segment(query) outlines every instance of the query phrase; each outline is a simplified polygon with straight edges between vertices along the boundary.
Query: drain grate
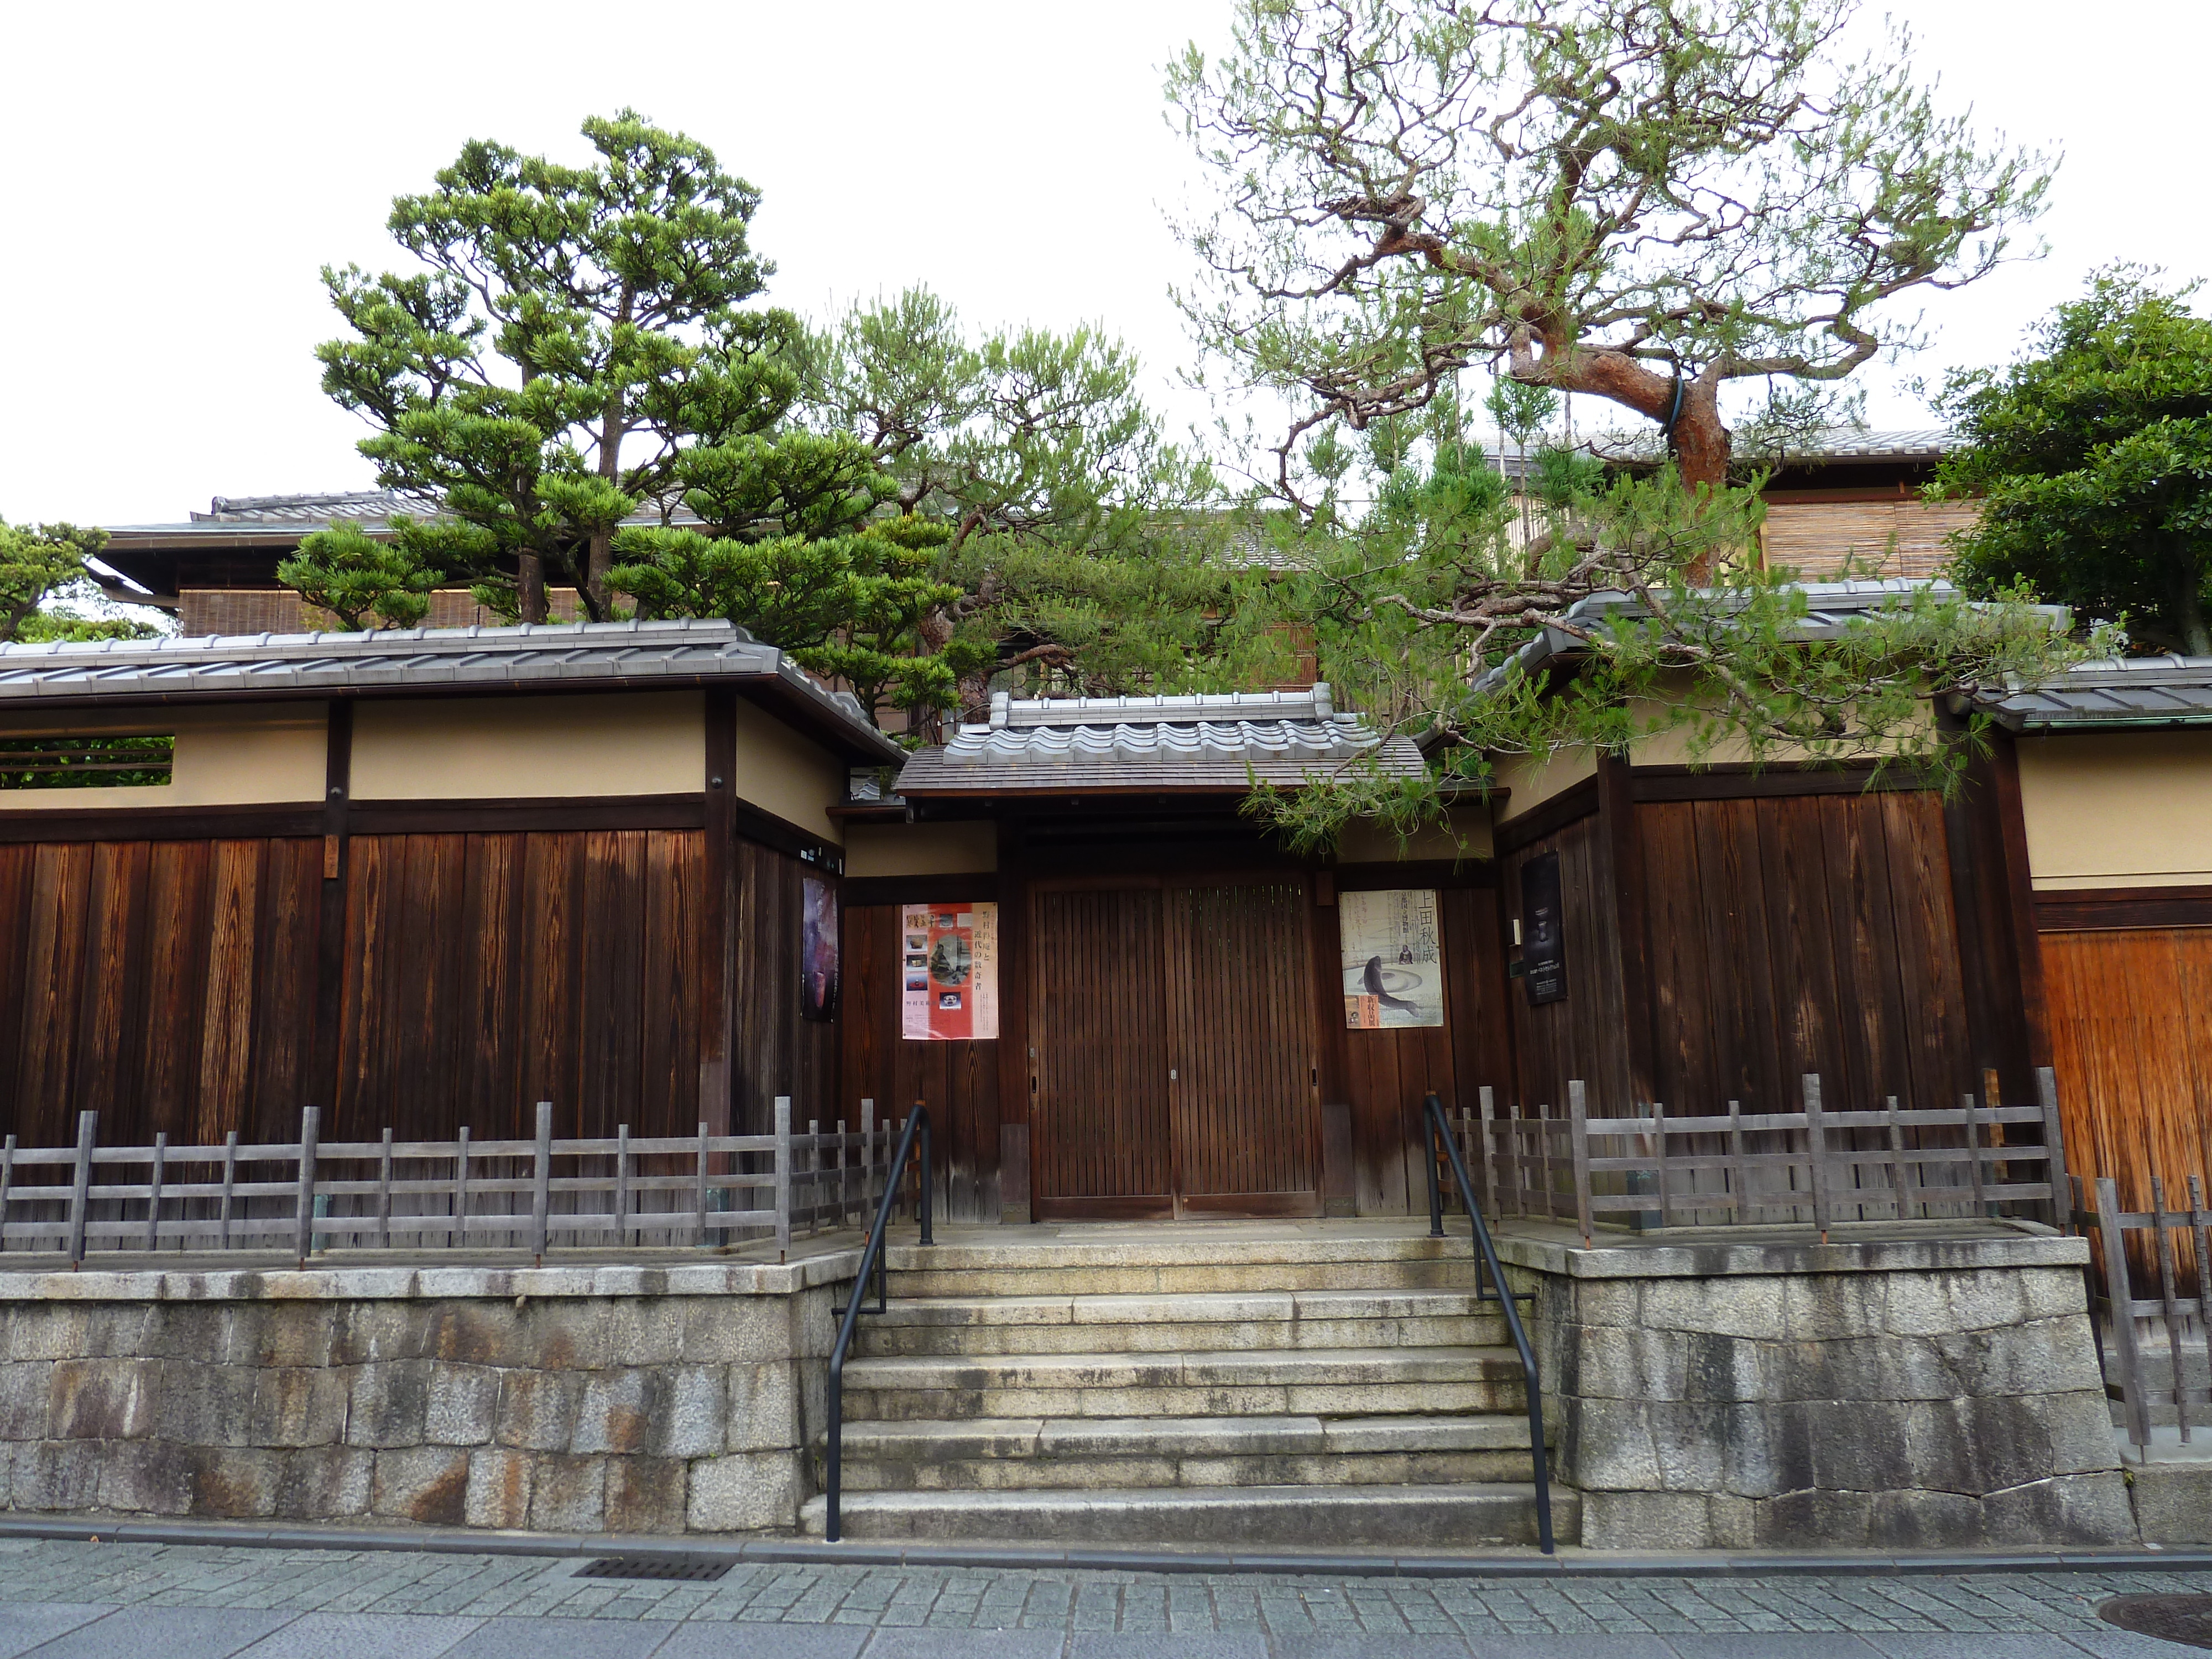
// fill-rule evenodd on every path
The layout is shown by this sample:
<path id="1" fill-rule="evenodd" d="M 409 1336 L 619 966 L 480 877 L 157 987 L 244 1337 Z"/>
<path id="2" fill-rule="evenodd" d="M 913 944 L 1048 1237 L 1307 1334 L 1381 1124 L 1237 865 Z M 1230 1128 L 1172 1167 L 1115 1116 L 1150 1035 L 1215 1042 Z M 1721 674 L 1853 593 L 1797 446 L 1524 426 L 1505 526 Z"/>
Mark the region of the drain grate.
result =
<path id="1" fill-rule="evenodd" d="M 2103 1602 L 2098 1608 L 2099 1616 L 2107 1623 L 2133 1632 L 2203 1649 L 2212 1649 L 2212 1595 L 2136 1595 L 2118 1596 Z"/>
<path id="2" fill-rule="evenodd" d="M 730 1562 L 696 1559 L 629 1557 L 611 1557 L 595 1559 L 581 1566 L 571 1576 L 601 1579 L 708 1582 L 721 1579 L 730 1570 Z"/>

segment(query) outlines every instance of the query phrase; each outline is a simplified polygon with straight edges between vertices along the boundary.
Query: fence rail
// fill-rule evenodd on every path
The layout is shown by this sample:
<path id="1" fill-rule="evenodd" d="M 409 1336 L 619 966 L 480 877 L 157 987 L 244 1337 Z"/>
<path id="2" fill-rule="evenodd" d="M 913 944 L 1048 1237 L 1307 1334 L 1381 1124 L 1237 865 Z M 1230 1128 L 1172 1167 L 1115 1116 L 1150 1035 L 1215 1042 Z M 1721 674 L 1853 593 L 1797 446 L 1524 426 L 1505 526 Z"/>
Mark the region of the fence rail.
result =
<path id="1" fill-rule="evenodd" d="M 2054 1077 L 2047 1067 L 2038 1072 L 2038 1104 L 2008 1106 L 1964 1097 L 1956 1108 L 1905 1108 L 1892 1096 L 1881 1109 L 1830 1109 L 1818 1073 L 1803 1076 L 1802 1110 L 1746 1113 L 1733 1101 L 1724 1114 L 1679 1115 L 1655 1102 L 1631 1116 L 1590 1116 L 1584 1083 L 1571 1081 L 1565 1114 L 1540 1105 L 1534 1116 L 1499 1113 L 1492 1088 L 1480 1089 L 1480 1115 L 1462 1110 L 1450 1126 L 1465 1150 L 1480 1154 L 1489 1212 L 1572 1221 L 1589 1243 L 1595 1226 L 1617 1217 L 1655 1218 L 1644 1224 L 1721 1224 L 1774 1219 L 1811 1220 L 1824 1234 L 1838 1220 L 1920 1219 L 1954 1214 L 1996 1214 L 1998 1206 L 2033 1206 L 2055 1224 L 2063 1224 L 2068 1188 Z M 2038 1127 L 2037 1142 L 2007 1138 L 2009 1125 Z M 2039 1179 L 2019 1179 L 2021 1164 L 2040 1164 Z"/>
<path id="2" fill-rule="evenodd" d="M 233 1131 L 222 1146 L 171 1146 L 163 1133 L 149 1147 L 99 1146 L 96 1112 L 81 1112 L 74 1148 L 23 1148 L 11 1133 L 0 1145 L 0 1250 L 61 1249 L 76 1265 L 91 1251 L 292 1247 L 299 1261 L 332 1243 L 377 1249 L 494 1244 L 527 1247 L 539 1260 L 554 1243 L 697 1243 L 769 1236 L 784 1249 L 794 1237 L 860 1223 L 879 1200 L 896 1125 L 877 1121 L 872 1100 L 860 1102 L 860 1127 L 793 1127 L 789 1097 L 777 1097 L 769 1134 L 669 1136 L 556 1139 L 550 1103 L 539 1103 L 532 1140 L 474 1140 L 465 1127 L 454 1141 L 396 1141 L 388 1128 L 376 1142 L 322 1142 L 318 1108 L 305 1109 L 298 1141 L 243 1144 Z"/>
<path id="3" fill-rule="evenodd" d="M 2154 1413 L 2172 1408 L 2180 1442 L 2191 1440 L 2193 1408 L 2212 1406 L 2212 1230 L 2203 1180 L 2193 1173 L 2187 1177 L 2188 1207 L 2169 1211 L 2162 1175 L 2149 1176 L 2153 1208 L 2147 1212 L 2122 1211 L 2114 1178 L 2097 1177 L 2086 1195 L 2080 1177 L 2071 1180 L 2073 1221 L 2097 1236 L 2089 1279 L 2093 1310 L 2100 1325 L 2100 1356 L 2109 1352 L 2117 1377 L 2106 1371 L 2107 1395 L 2121 1402 L 2124 1427 L 2131 1444 L 2151 1444 Z M 2136 1294 L 2137 1279 L 2148 1279 L 2149 1294 Z M 2131 1255 L 2143 1269 L 2131 1272 Z M 2152 1352 L 2163 1338 L 2164 1355 Z"/>

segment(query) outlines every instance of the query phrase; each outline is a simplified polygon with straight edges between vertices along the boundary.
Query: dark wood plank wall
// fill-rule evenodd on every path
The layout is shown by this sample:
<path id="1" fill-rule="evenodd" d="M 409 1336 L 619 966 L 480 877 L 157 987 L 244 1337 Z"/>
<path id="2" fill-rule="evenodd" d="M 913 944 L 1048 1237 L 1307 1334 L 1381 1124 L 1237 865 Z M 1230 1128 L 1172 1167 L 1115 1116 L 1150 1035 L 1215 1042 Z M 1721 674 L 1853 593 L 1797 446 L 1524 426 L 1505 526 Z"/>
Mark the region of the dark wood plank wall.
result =
<path id="1" fill-rule="evenodd" d="M 1648 938 L 1652 970 L 1653 1097 L 1688 1113 L 1720 1108 L 1732 1097 L 1757 1110 L 1795 1109 L 1803 1073 L 1819 1072 L 1832 1106 L 1873 1107 L 1891 1094 L 1912 1105 L 1948 1103 L 1980 1085 L 1967 1010 L 1942 803 L 1926 792 L 1640 803 L 1636 811 L 1646 876 Z"/>
<path id="2" fill-rule="evenodd" d="M 163 1131 L 174 1141 L 207 1143 L 236 1127 L 249 1141 L 295 1133 L 312 1058 L 315 947 L 322 849 L 319 839 L 266 838 L 222 841 L 32 843 L 0 845 L 0 1121 L 27 1145 L 70 1145 L 77 1109 L 99 1109 L 106 1143 L 146 1144 Z"/>
<path id="3" fill-rule="evenodd" d="M 899 905 L 872 903 L 851 906 L 843 912 L 841 1031 L 842 1051 L 839 1109 L 856 1121 L 860 1098 L 873 1098 L 879 1111 L 895 1121 L 917 1099 L 929 1106 L 936 1158 L 942 1173 L 939 1195 L 949 1219 L 995 1221 L 1000 1218 L 1000 1042 L 996 1040 L 931 1042 L 901 1040 Z M 915 903 L 937 896 L 927 877 L 908 884 Z M 1002 1009 L 1009 975 L 1001 966 Z"/>
<path id="4" fill-rule="evenodd" d="M 1520 916 L 1522 870 L 1530 860 L 1550 851 L 1559 854 L 1568 996 L 1559 1002 L 1531 1008 L 1520 980 L 1509 981 L 1504 997 L 1510 1012 L 1520 1109 L 1532 1113 L 1539 1105 L 1565 1111 L 1568 1082 L 1577 1078 L 1587 1083 L 1593 1103 L 1626 1101 L 1631 1094 L 1630 1021 L 1621 971 L 1621 939 L 1612 849 L 1601 814 L 1592 811 L 1504 852 L 1499 861 L 1500 902 L 1508 921 Z M 1640 1007 L 1632 1018 L 1647 1018 Z"/>
<path id="5" fill-rule="evenodd" d="M 795 1122 L 834 1121 L 842 1111 L 856 1120 L 853 1091 L 839 1091 L 837 1024 L 805 1021 L 800 1014 L 802 879 L 811 872 L 835 881 L 799 858 L 740 837 L 733 845 L 737 882 L 735 1005 L 736 1050 L 732 1065 L 734 1097 L 729 1116 L 732 1133 L 765 1133 L 770 1128 L 775 1096 L 791 1096 Z"/>

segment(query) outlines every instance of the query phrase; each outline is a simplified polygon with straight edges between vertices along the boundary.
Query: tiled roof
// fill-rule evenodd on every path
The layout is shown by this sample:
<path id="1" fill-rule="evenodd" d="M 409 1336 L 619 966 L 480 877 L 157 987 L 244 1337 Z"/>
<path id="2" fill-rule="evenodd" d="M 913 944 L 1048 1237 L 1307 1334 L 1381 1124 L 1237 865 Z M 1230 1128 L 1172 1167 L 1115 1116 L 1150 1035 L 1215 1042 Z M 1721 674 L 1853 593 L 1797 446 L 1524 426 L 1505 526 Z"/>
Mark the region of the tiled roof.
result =
<path id="1" fill-rule="evenodd" d="M 48 707 L 507 690 L 615 690 L 744 683 L 817 736 L 857 757 L 895 761 L 904 752 L 873 729 L 850 694 L 832 692 L 774 648 L 725 621 L 681 621 L 195 637 L 0 646 L 0 707 Z"/>
<path id="2" fill-rule="evenodd" d="M 2055 682 L 1979 696 L 1973 702 L 2001 725 L 2014 731 L 2155 726 L 2212 724 L 2212 657 L 2163 656 L 2105 659 L 2077 664 Z"/>
<path id="3" fill-rule="evenodd" d="M 1781 445 L 1781 459 L 1799 464 L 1912 461 L 1933 464 L 1958 445 L 1956 434 L 1947 428 L 1873 428 L 1836 427 L 1819 429 Z M 1592 434 L 1577 445 L 1606 459 L 1656 461 L 1664 453 L 1664 443 L 1656 428 Z"/>
<path id="4" fill-rule="evenodd" d="M 394 513 L 417 514 L 434 513 L 436 502 L 412 498 L 392 490 L 367 490 L 238 497 L 214 497 L 209 513 L 192 512 L 190 521 L 198 524 L 306 524 L 319 526 L 337 520 L 385 521 Z"/>
<path id="5" fill-rule="evenodd" d="M 1297 787 L 1332 766 L 1373 757 L 1395 775 L 1419 775 L 1423 760 L 1411 739 L 1378 735 L 1359 715 L 1335 712 L 1325 683 L 1305 690 L 1135 698 L 1015 699 L 996 693 L 988 723 L 963 726 L 944 746 L 916 753 L 901 774 L 896 790 L 901 796 L 1181 791 L 1240 792 L 1259 782 Z"/>

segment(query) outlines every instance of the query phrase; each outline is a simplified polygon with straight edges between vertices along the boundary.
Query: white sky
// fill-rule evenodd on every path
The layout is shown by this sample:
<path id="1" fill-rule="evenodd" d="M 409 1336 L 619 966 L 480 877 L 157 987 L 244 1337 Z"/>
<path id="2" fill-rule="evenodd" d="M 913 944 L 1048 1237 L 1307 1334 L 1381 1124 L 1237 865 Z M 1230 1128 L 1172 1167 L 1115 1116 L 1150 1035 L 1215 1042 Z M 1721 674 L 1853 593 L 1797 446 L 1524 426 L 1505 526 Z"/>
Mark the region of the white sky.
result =
<path id="1" fill-rule="evenodd" d="M 765 193 L 755 243 L 780 265 L 771 300 L 820 316 L 835 302 L 927 281 L 978 323 L 1103 319 L 1139 348 L 1164 387 L 1189 349 L 1165 289 L 1188 269 L 1162 216 L 1190 176 L 1187 149 L 1164 122 L 1160 67 L 1188 39 L 1225 33 L 1227 0 L 726 0 L 612 7 L 562 0 L 393 0 L 368 9 L 307 3 L 21 3 L 0 24 L 8 74 L 0 136 L 0 517 L 112 525 L 179 520 L 212 496 L 368 486 L 356 422 L 321 396 L 311 348 L 337 331 L 316 277 L 322 263 L 395 264 L 382 224 L 391 196 L 419 189 L 473 135 L 580 160 L 580 118 L 626 104 L 702 139 Z M 2102 263 L 2127 257 L 2191 276 L 2212 270 L 2202 162 L 2202 66 L 2212 51 L 2212 8 L 2201 0 L 1919 0 L 1911 13 L 1924 67 L 1990 128 L 2067 153 L 2044 229 L 2051 256 L 1929 305 L 1936 346 L 1911 364 L 1869 379 L 1875 425 L 1925 422 L 1903 380 L 2011 353 L 2025 325 Z"/>

